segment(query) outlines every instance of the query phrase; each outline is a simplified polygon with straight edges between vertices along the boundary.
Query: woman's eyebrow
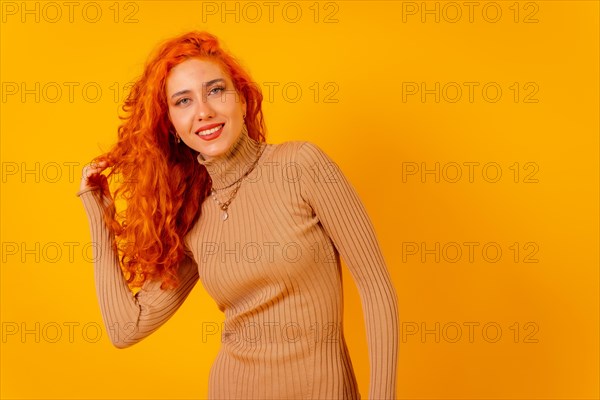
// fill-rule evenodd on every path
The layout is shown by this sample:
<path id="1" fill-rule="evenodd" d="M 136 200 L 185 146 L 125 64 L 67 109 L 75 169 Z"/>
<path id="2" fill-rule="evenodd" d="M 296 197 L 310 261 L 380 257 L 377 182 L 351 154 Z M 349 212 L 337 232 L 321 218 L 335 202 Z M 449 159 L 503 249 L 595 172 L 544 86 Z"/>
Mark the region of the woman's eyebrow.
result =
<path id="1" fill-rule="evenodd" d="M 222 78 L 217 78 L 203 83 L 203 87 L 209 86 L 213 84 L 218 82 L 222 82 L 225 83 L 225 80 Z M 171 96 L 172 99 L 176 97 L 177 96 L 190 93 L 192 91 L 188 89 L 184 89 L 175 93 Z"/>
<path id="2" fill-rule="evenodd" d="M 192 92 L 188 89 L 184 89 L 186 90 L 182 90 L 175 93 L 171 96 L 172 99 L 180 95 L 186 94 Z"/>
<path id="3" fill-rule="evenodd" d="M 204 86 L 209 86 L 213 84 L 218 82 L 222 82 L 225 83 L 225 80 L 222 78 L 217 78 L 204 83 Z"/>

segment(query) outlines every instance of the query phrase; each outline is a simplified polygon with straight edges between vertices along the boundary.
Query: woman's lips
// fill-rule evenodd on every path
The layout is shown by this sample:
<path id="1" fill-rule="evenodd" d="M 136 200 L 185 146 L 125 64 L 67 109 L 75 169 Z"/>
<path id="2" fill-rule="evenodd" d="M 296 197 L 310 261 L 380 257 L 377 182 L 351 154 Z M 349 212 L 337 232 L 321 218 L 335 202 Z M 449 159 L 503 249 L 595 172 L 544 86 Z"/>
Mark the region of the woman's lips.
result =
<path id="1" fill-rule="evenodd" d="M 220 124 L 212 124 L 205 127 L 195 132 L 201 139 L 206 140 L 212 140 L 219 136 L 221 134 L 224 124 L 224 123 Z"/>

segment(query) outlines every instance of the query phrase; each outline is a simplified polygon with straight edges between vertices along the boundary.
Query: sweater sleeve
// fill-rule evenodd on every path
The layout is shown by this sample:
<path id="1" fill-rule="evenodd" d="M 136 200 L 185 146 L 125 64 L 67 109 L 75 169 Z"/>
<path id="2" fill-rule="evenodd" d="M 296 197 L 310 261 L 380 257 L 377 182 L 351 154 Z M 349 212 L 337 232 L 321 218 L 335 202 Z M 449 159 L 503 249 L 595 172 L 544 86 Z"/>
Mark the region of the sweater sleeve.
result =
<path id="1" fill-rule="evenodd" d="M 399 322 L 397 296 L 370 219 L 354 188 L 334 162 L 315 144 L 305 141 L 298 151 L 296 159 L 299 165 L 301 193 L 305 201 L 310 205 L 348 267 L 359 291 L 365 320 L 370 364 L 370 380 L 369 399 L 396 399 L 396 377 L 398 349 Z"/>
<path id="2" fill-rule="evenodd" d="M 146 281 L 134 296 L 127 283 L 112 245 L 113 234 L 109 231 L 103 219 L 103 209 L 98 199 L 93 195 L 93 191 L 100 189 L 95 187 L 80 190 L 77 194 L 83 203 L 90 227 L 93 252 L 95 284 L 97 296 L 104 324 L 113 345 L 118 348 L 126 348 L 138 342 L 153 333 L 173 315 L 185 300 L 199 279 L 197 264 L 191 255 L 186 254 L 179 267 L 180 285 L 174 290 L 161 290 L 159 281 Z M 104 203 L 110 200 L 103 196 Z"/>

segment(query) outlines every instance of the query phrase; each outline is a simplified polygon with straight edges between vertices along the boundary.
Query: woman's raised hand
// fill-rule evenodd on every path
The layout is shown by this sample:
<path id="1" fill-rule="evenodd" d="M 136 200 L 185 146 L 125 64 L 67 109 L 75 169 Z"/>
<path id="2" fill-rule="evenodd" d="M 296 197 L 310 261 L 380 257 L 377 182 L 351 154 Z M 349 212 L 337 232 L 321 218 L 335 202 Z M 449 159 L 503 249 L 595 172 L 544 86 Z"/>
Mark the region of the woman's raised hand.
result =
<path id="1" fill-rule="evenodd" d="M 104 193 L 108 193 L 108 182 L 106 176 L 102 175 L 101 172 L 108 167 L 107 161 L 101 161 L 98 163 L 91 163 L 84 166 L 82 173 L 82 178 L 80 186 L 80 190 L 81 190 L 93 187 L 100 187 Z"/>

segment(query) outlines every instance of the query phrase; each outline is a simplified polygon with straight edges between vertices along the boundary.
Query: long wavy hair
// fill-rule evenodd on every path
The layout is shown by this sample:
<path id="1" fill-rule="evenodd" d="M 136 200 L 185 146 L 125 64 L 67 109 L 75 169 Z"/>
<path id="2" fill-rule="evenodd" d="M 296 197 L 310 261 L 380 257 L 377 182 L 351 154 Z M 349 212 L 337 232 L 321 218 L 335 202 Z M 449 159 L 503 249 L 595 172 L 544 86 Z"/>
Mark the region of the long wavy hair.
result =
<path id="1" fill-rule="evenodd" d="M 190 58 L 197 58 L 217 63 L 233 82 L 236 90 L 246 103 L 245 123 L 250 137 L 260 142 L 265 142 L 266 130 L 261 106 L 263 98 L 261 91 L 238 61 L 221 47 L 218 38 L 209 33 L 193 31 L 168 40 L 158 47 L 147 61 L 142 75 L 133 85 L 122 107 L 124 114 L 119 117 L 122 121 L 118 129 L 118 141 L 108 152 L 93 159 L 93 163 L 105 161 L 110 168 L 107 175 L 95 174 L 89 178 L 89 185 L 102 187 L 93 193 L 104 203 L 104 218 L 110 232 L 114 234 L 112 246 L 119 259 L 130 287 L 141 287 L 146 280 L 161 280 L 161 290 L 179 286 L 178 267 L 185 254 L 184 237 L 200 217 L 202 204 L 210 190 L 209 177 L 205 167 L 197 161 L 198 152 L 181 143 L 176 143 L 175 130 L 169 119 L 165 87 L 168 74 L 173 67 Z M 115 204 L 120 198 L 125 202 L 124 211 L 117 212 Z M 108 181 L 119 183 L 111 197 Z"/>

